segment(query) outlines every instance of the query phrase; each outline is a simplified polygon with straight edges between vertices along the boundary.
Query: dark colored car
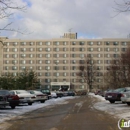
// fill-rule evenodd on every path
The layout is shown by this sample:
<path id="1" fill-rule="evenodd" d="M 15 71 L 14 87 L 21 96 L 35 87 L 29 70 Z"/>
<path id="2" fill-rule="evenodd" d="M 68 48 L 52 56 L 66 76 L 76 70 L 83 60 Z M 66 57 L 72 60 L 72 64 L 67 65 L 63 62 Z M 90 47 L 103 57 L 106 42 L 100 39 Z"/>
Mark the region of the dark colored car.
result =
<path id="1" fill-rule="evenodd" d="M 37 89 L 37 91 L 41 91 L 43 94 L 47 94 L 48 95 L 48 99 L 52 98 L 51 97 L 51 91 L 48 89 Z"/>
<path id="2" fill-rule="evenodd" d="M 9 102 L 9 107 L 10 105 L 13 110 L 18 104 L 19 106 L 19 97 L 17 95 L 13 95 L 7 90 L 0 90 L 0 95 L 5 96 L 3 97 L 7 99 L 7 102 Z"/>
<path id="3" fill-rule="evenodd" d="M 112 91 L 110 91 L 106 92 L 105 97 L 105 99 L 109 101 L 111 103 L 115 103 L 115 101 L 121 101 L 121 97 L 123 92 L 125 92 L 130 91 L 130 87 L 126 87 L 124 88 L 119 88 Z"/>
<path id="4" fill-rule="evenodd" d="M 9 105 L 9 102 L 8 102 L 6 97 L 1 95 L 0 96 L 0 107 L 5 107 Z"/>
<path id="5" fill-rule="evenodd" d="M 71 90 L 63 92 L 64 96 L 75 96 L 75 92 Z"/>

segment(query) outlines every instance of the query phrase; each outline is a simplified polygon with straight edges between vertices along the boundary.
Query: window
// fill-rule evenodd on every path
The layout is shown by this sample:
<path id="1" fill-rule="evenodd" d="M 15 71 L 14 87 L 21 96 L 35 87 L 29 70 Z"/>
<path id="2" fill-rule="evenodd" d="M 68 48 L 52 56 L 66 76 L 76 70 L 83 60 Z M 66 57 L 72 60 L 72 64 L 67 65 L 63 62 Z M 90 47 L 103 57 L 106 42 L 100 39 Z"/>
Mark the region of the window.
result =
<path id="1" fill-rule="evenodd" d="M 26 48 L 21 48 L 21 51 L 25 52 L 26 50 Z"/>
<path id="2" fill-rule="evenodd" d="M 60 74 L 58 73 L 53 73 L 55 74 L 53 75 L 58 77 Z"/>
<path id="3" fill-rule="evenodd" d="M 92 45 L 93 45 L 93 42 L 90 42 L 87 44 Z"/>
<path id="4" fill-rule="evenodd" d="M 101 54 L 98 54 L 97 57 L 101 57 Z"/>
<path id="5" fill-rule="evenodd" d="M 113 42 L 113 45 L 118 45 L 118 42 Z"/>
<path id="6" fill-rule="evenodd" d="M 64 71 L 63 76 L 67 76 L 67 73 L 65 72 Z"/>
<path id="7" fill-rule="evenodd" d="M 6 54 L 6 58 L 9 58 L 9 54 Z"/>
<path id="8" fill-rule="evenodd" d="M 55 57 L 59 57 L 59 54 L 55 54 Z"/>
<path id="9" fill-rule="evenodd" d="M 118 54 L 113 54 L 113 57 L 116 58 L 118 57 Z"/>
<path id="10" fill-rule="evenodd" d="M 75 58 L 76 56 L 76 54 L 72 54 L 72 57 Z"/>
<path id="11" fill-rule="evenodd" d="M 84 54 L 80 54 L 80 57 L 83 58 L 84 58 Z"/>
<path id="12" fill-rule="evenodd" d="M 59 66 L 54 66 L 54 70 L 59 70 Z"/>
<path id="13" fill-rule="evenodd" d="M 76 48 L 72 48 L 72 51 L 76 51 Z"/>
<path id="14" fill-rule="evenodd" d="M 86 62 L 84 60 L 80 60 L 79 62 L 80 64 L 84 64 Z"/>
<path id="15" fill-rule="evenodd" d="M 52 54 L 46 54 L 46 58 L 49 58 L 51 55 Z"/>
<path id="16" fill-rule="evenodd" d="M 68 68 L 65 66 L 63 66 L 63 70 L 66 70 Z"/>
<path id="17" fill-rule="evenodd" d="M 47 45 L 51 45 L 51 43 L 49 42 L 44 43 Z"/>
<path id="18" fill-rule="evenodd" d="M 109 64 L 110 64 L 110 60 L 106 60 L 106 63 Z"/>
<path id="19" fill-rule="evenodd" d="M 76 75 L 75 71 L 73 74 L 72 72 L 72 76 L 76 76 Z"/>
<path id="20" fill-rule="evenodd" d="M 57 64 L 59 63 L 59 60 L 56 60 L 54 61 L 56 65 Z"/>
<path id="21" fill-rule="evenodd" d="M 55 45 L 59 45 L 59 42 L 55 42 Z"/>
<path id="22" fill-rule="evenodd" d="M 33 48 L 30 48 L 30 51 L 33 51 Z"/>
<path id="23" fill-rule="evenodd" d="M 110 48 L 106 48 L 106 51 L 110 51 Z"/>
<path id="24" fill-rule="evenodd" d="M 88 47 L 89 51 L 93 51 L 93 48 L 89 48 Z"/>
<path id="25" fill-rule="evenodd" d="M 21 45 L 26 45 L 26 42 L 22 42 Z"/>
<path id="26" fill-rule="evenodd" d="M 67 48 L 63 48 L 63 51 L 67 51 Z"/>
<path id="27" fill-rule="evenodd" d="M 51 79 L 45 79 L 46 84 L 47 83 L 50 83 L 51 81 Z"/>
<path id="28" fill-rule="evenodd" d="M 17 58 L 17 54 L 12 54 L 13 59 L 14 58 Z"/>
<path id="29" fill-rule="evenodd" d="M 106 45 L 110 45 L 110 42 L 106 42 Z"/>
<path id="30" fill-rule="evenodd" d="M 53 49 L 56 51 L 57 51 L 61 50 L 58 48 Z"/>
<path id="31" fill-rule="evenodd" d="M 122 42 L 122 45 L 125 46 L 127 45 L 127 42 Z"/>
<path id="32" fill-rule="evenodd" d="M 45 66 L 46 71 L 47 70 L 50 70 L 51 67 L 49 66 Z"/>
<path id="33" fill-rule="evenodd" d="M 79 48 L 79 51 L 84 51 L 86 49 L 83 48 Z"/>
<path id="34" fill-rule="evenodd" d="M 46 48 L 46 51 L 51 51 L 51 48 Z"/>
<path id="35" fill-rule="evenodd" d="M 63 54 L 63 57 L 66 58 L 67 56 L 67 54 Z"/>
<path id="36" fill-rule="evenodd" d="M 31 45 L 33 45 L 33 42 L 28 43 Z"/>
<path id="37" fill-rule="evenodd" d="M 72 42 L 72 45 L 76 45 L 76 42 Z"/>
<path id="38" fill-rule="evenodd" d="M 72 63 L 75 64 L 76 62 L 76 60 L 72 60 Z"/>
<path id="39" fill-rule="evenodd" d="M 76 70 L 76 66 L 72 66 L 72 70 Z"/>
<path id="40" fill-rule="evenodd" d="M 93 54 L 88 54 L 88 57 L 93 57 Z"/>
<path id="41" fill-rule="evenodd" d="M 9 61 L 7 60 L 4 62 L 7 64 L 9 64 Z"/>
<path id="42" fill-rule="evenodd" d="M 17 70 L 17 68 L 18 67 L 14 66 L 13 65 L 12 70 Z"/>
<path id="43" fill-rule="evenodd" d="M 39 60 L 38 63 L 41 64 L 42 64 L 42 60 Z"/>
<path id="44" fill-rule="evenodd" d="M 33 56 L 33 54 L 28 55 L 30 56 L 31 59 Z"/>
<path id="45" fill-rule="evenodd" d="M 17 52 L 19 50 L 16 48 L 11 49 L 14 51 L 12 52 Z"/>
<path id="46" fill-rule="evenodd" d="M 13 45 L 15 46 L 19 43 L 16 42 L 14 42 Z"/>
<path id="47" fill-rule="evenodd" d="M 10 68 L 7 66 L 6 65 L 5 70 L 8 70 Z"/>
<path id="48" fill-rule="evenodd" d="M 37 68 L 40 70 L 43 68 L 40 66 Z"/>
<path id="49" fill-rule="evenodd" d="M 106 54 L 106 55 L 109 59 L 110 55 L 110 54 Z"/>
<path id="50" fill-rule="evenodd" d="M 65 60 L 63 60 L 63 63 L 66 64 L 68 62 Z"/>
<path id="51" fill-rule="evenodd" d="M 101 67 L 99 66 L 97 66 L 97 70 L 101 70 Z"/>
<path id="52" fill-rule="evenodd" d="M 120 48 L 114 48 L 114 50 L 116 53 L 119 49 Z"/>
<path id="53" fill-rule="evenodd" d="M 18 61 L 14 60 L 13 59 L 12 64 L 16 64 L 17 62 Z"/>
<path id="54" fill-rule="evenodd" d="M 122 50 L 124 53 L 127 49 L 128 48 L 122 48 Z"/>
<path id="55" fill-rule="evenodd" d="M 6 52 L 9 52 L 9 48 L 6 48 Z"/>
<path id="56" fill-rule="evenodd" d="M 39 54 L 38 57 L 41 58 L 44 56 L 41 54 Z"/>
<path id="57" fill-rule="evenodd" d="M 21 54 L 21 56 L 22 58 L 26 57 L 26 54 Z"/>
<path id="58" fill-rule="evenodd" d="M 50 64 L 52 62 L 50 60 L 46 60 L 45 62 L 46 64 Z"/>
<path id="59" fill-rule="evenodd" d="M 83 42 L 79 42 L 79 45 L 84 45 L 86 43 Z"/>
<path id="60" fill-rule="evenodd" d="M 28 61 L 31 63 L 29 64 L 33 64 L 33 60 Z"/>
<path id="61" fill-rule="evenodd" d="M 42 45 L 42 42 L 39 42 L 39 45 Z"/>
<path id="62" fill-rule="evenodd" d="M 97 42 L 97 45 L 101 45 L 101 42 Z"/>
<path id="63" fill-rule="evenodd" d="M 63 42 L 63 45 L 67 45 L 67 42 Z"/>
<path id="64" fill-rule="evenodd" d="M 76 82 L 76 79 L 72 79 L 72 82 Z"/>
<path id="65" fill-rule="evenodd" d="M 34 68 L 31 66 L 28 68 L 31 70 Z"/>
<path id="66" fill-rule="evenodd" d="M 37 50 L 41 51 L 44 49 L 40 48 Z"/>
<path id="67" fill-rule="evenodd" d="M 38 76 L 42 76 L 42 73 L 40 72 L 39 71 Z"/>
<path id="68" fill-rule="evenodd" d="M 23 66 L 22 65 L 21 70 L 25 70 L 26 68 L 27 67 Z"/>
<path id="69" fill-rule="evenodd" d="M 100 64 L 102 62 L 99 60 L 97 60 L 97 63 Z"/>
<path id="70" fill-rule="evenodd" d="M 51 73 L 47 72 L 46 71 L 45 76 L 50 76 L 50 74 Z"/>
<path id="71" fill-rule="evenodd" d="M 101 48 L 96 49 L 99 51 L 101 51 Z"/>
<path id="72" fill-rule="evenodd" d="M 27 61 L 23 60 L 22 59 L 21 64 L 25 64 L 26 62 Z"/>

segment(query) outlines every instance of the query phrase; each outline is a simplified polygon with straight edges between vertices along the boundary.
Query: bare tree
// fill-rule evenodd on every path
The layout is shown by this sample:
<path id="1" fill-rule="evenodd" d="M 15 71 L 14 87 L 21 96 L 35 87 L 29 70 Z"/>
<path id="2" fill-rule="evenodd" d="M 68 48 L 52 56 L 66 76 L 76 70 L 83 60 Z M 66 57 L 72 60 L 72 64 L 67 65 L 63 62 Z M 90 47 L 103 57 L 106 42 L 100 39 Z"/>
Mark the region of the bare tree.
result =
<path id="1" fill-rule="evenodd" d="M 0 20 L 12 19 L 11 18 L 11 16 L 13 16 L 15 10 L 21 11 L 25 11 L 26 10 L 26 6 L 22 5 L 24 6 L 17 5 L 17 3 L 16 3 L 12 0 L 0 0 Z M 25 34 L 25 31 L 22 31 L 19 27 L 18 29 L 12 28 L 9 26 L 14 22 L 10 22 L 8 23 L 2 27 L 0 27 L 0 32 L 3 31 L 13 31 L 23 34 Z"/>
<path id="2" fill-rule="evenodd" d="M 83 62 L 79 62 L 79 73 L 78 71 L 77 76 L 80 77 L 78 78 L 82 80 L 83 79 L 87 84 L 89 91 L 91 91 L 95 81 L 97 80 L 95 80 L 96 78 L 97 71 L 96 67 L 97 69 L 95 62 L 92 57 L 86 56 L 84 61 L 83 59 Z"/>
<path id="3" fill-rule="evenodd" d="M 121 1 L 117 0 L 114 0 L 115 4 L 114 10 L 117 12 L 117 16 L 119 13 L 126 12 L 130 11 L 130 0 L 119 0 Z"/>

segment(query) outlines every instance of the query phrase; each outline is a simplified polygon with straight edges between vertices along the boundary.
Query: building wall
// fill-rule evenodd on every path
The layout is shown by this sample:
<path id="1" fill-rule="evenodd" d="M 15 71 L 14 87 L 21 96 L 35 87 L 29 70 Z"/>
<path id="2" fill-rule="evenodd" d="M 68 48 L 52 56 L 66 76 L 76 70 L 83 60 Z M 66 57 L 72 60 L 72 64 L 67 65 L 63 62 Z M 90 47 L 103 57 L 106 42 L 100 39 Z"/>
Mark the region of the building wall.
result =
<path id="1" fill-rule="evenodd" d="M 22 72 L 23 69 L 33 69 L 38 74 L 38 78 L 40 79 L 41 84 L 48 85 L 50 85 L 50 82 L 69 82 L 75 85 L 75 88 L 83 88 L 83 89 L 87 87 L 83 80 L 80 84 L 77 80 L 76 73 L 78 72 L 79 60 L 84 60 L 85 55 L 88 54 L 94 58 L 95 61 L 96 59 L 96 64 L 103 73 L 107 70 L 108 65 L 109 66 L 111 58 L 116 58 L 116 56 L 122 52 L 125 52 L 127 47 L 130 43 L 130 39 L 78 39 L 64 38 L 60 38 L 58 39 L 51 39 L 43 40 L 45 39 L 38 40 L 34 40 L 28 39 L 30 40 L 16 39 L 7 39 L 2 42 L 4 42 L 4 46 L 0 46 L 1 49 L 0 54 L 1 59 L 0 61 L 1 67 L 0 69 L 2 73 L 4 73 L 13 72 L 15 76 L 17 72 Z M 102 87 L 104 86 L 104 82 L 99 74 L 98 78 L 97 87 Z"/>

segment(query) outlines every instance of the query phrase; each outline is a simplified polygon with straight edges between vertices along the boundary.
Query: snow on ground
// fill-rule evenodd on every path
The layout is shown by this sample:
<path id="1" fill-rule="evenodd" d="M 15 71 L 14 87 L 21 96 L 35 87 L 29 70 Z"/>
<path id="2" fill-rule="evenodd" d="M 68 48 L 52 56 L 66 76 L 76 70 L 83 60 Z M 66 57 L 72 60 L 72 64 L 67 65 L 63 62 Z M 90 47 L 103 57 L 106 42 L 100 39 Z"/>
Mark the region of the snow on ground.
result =
<path id="1" fill-rule="evenodd" d="M 30 106 L 26 104 L 22 104 L 18 106 L 14 109 L 10 109 L 12 108 L 8 106 L 5 108 L 0 108 L 0 123 L 4 122 L 5 120 L 9 120 L 14 117 L 18 117 L 16 116 L 21 115 L 27 112 L 29 112 L 40 108 L 49 106 L 59 104 L 65 104 L 69 102 L 66 100 L 76 98 L 74 97 L 69 96 L 71 97 L 67 97 L 57 98 L 55 100 L 55 98 L 45 101 L 45 103 L 42 103 L 38 102 L 34 103 Z"/>
<path id="2" fill-rule="evenodd" d="M 124 104 L 120 101 L 116 102 L 112 104 L 108 101 L 106 101 L 104 97 L 98 95 L 92 94 L 94 93 L 90 93 L 88 94 L 92 97 L 95 97 L 99 99 L 100 101 L 94 104 L 93 106 L 95 109 L 103 111 L 112 115 L 114 116 L 112 117 L 116 117 L 120 119 L 124 118 L 125 119 L 130 120 L 130 106 L 129 106 L 126 104 Z"/>

